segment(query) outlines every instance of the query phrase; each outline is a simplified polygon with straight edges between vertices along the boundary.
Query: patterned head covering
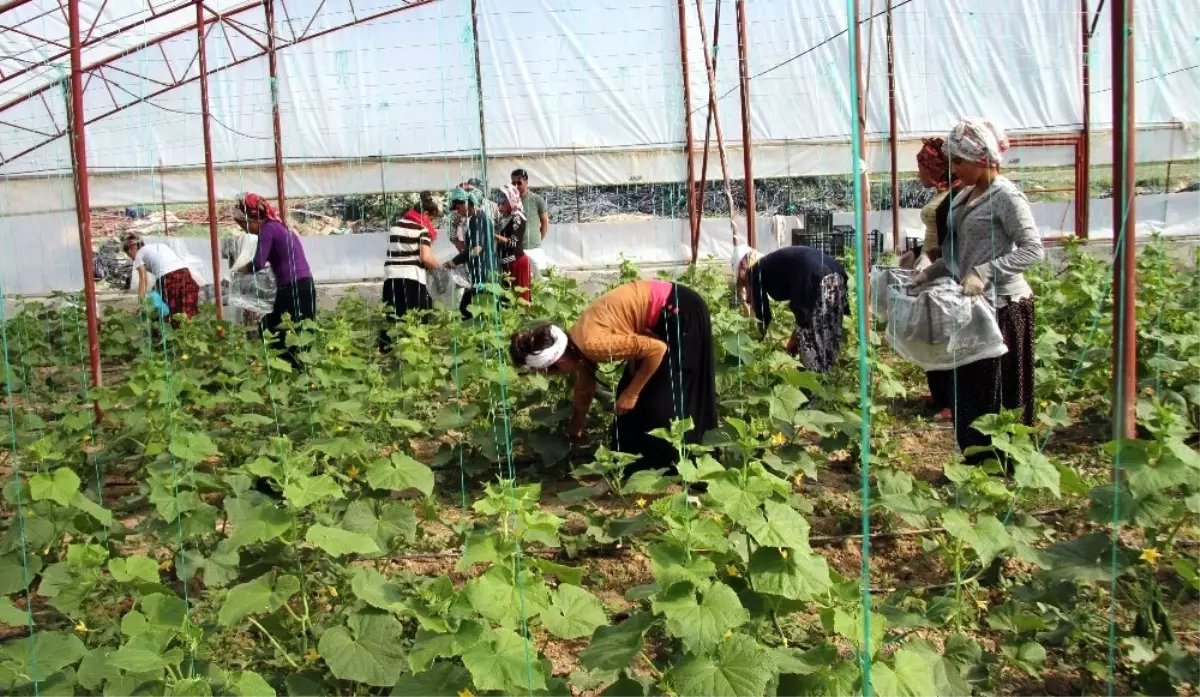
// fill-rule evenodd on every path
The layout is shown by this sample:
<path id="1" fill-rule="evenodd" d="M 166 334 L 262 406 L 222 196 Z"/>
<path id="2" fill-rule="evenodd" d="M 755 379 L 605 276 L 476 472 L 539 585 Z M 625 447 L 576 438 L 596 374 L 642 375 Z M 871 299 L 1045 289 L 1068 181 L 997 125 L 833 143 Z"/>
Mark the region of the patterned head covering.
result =
<path id="1" fill-rule="evenodd" d="M 732 259 L 732 268 L 735 280 L 743 269 L 749 270 L 756 264 L 759 258 L 758 252 L 749 246 L 743 244 L 739 244 L 735 246 Z"/>
<path id="2" fill-rule="evenodd" d="M 948 181 L 950 177 L 950 164 L 945 152 L 945 141 L 941 138 L 923 138 L 923 145 L 917 155 L 918 170 L 927 178 L 935 183 L 935 187 L 940 191 L 946 190 L 949 186 Z"/>
<path id="3" fill-rule="evenodd" d="M 511 209 L 510 215 L 519 222 L 524 222 L 526 219 L 523 209 L 523 202 L 520 193 L 515 186 L 510 183 L 506 183 L 500 187 L 500 191 L 504 201 L 508 203 Z"/>
<path id="4" fill-rule="evenodd" d="M 278 222 L 282 222 L 275 208 L 268 203 L 266 199 L 254 193 L 244 193 L 237 196 L 235 207 L 235 218 L 251 220 L 272 220 Z"/>
<path id="5" fill-rule="evenodd" d="M 972 118 L 961 120 L 951 131 L 947 138 L 946 147 L 947 154 L 976 164 L 995 167 L 1002 163 L 1004 152 L 1010 147 L 1009 139 L 1001 128 L 989 120 Z"/>

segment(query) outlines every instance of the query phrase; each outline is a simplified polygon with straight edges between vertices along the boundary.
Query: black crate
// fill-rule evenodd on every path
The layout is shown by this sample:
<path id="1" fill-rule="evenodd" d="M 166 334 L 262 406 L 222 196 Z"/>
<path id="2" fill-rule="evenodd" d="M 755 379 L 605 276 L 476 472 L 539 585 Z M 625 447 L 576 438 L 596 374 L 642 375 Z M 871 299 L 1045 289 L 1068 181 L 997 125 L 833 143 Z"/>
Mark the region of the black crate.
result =
<path id="1" fill-rule="evenodd" d="M 803 229 L 797 228 L 792 231 L 792 246 L 802 245 L 817 249 L 832 257 L 841 257 L 845 252 L 845 233 L 838 231 L 832 231 L 824 233 L 816 233 Z"/>
<path id="2" fill-rule="evenodd" d="M 824 212 L 805 213 L 805 230 L 810 234 L 821 236 L 822 235 L 830 235 L 834 230 L 832 213 Z"/>

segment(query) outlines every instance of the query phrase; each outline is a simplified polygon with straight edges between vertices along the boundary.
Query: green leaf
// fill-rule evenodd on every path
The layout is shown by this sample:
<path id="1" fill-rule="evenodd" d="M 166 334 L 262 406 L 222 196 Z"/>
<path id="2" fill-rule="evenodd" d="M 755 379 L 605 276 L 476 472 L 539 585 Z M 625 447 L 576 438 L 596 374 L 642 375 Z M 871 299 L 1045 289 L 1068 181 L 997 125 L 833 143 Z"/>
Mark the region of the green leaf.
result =
<path id="1" fill-rule="evenodd" d="M 299 579 L 287 574 L 276 579 L 273 570 L 249 582 L 236 586 L 229 590 L 218 614 L 218 621 L 225 626 L 233 626 L 249 615 L 268 614 L 277 611 L 294 595 L 300 590 Z"/>
<path id="2" fill-rule="evenodd" d="M 81 511 L 90 516 L 106 528 L 112 525 L 112 512 L 87 497 L 82 491 L 77 491 L 71 501 L 71 506 Z"/>
<path id="3" fill-rule="evenodd" d="M 265 502 L 252 498 L 242 498 L 226 499 L 225 504 L 229 522 L 233 529 L 233 533 L 228 539 L 231 549 L 236 550 L 244 546 L 259 542 L 268 542 L 286 534 L 293 524 L 292 514 L 280 508 L 272 502 Z"/>
<path id="4" fill-rule="evenodd" d="M 335 500 L 344 497 L 342 489 L 333 479 L 330 475 L 324 474 L 315 477 L 293 474 L 288 482 L 283 488 L 284 495 L 290 504 L 298 508 L 303 508 L 324 500 Z"/>
<path id="5" fill-rule="evenodd" d="M 680 581 L 686 581 L 698 586 L 705 584 L 717 572 L 714 564 L 707 556 L 696 554 L 689 559 L 686 549 L 676 544 L 670 543 L 657 543 L 650 546 L 648 550 L 651 558 L 652 569 L 656 582 L 663 588 L 668 588 Z"/>
<path id="6" fill-rule="evenodd" d="M 792 600 L 809 601 L 814 600 L 828 592 L 832 584 L 829 574 L 828 564 L 824 557 L 810 552 L 792 551 L 785 560 L 779 549 L 760 547 L 750 556 L 749 571 L 754 581 L 754 588 L 757 592 L 775 595 Z"/>
<path id="7" fill-rule="evenodd" d="M 622 487 L 622 494 L 654 494 L 663 492 L 669 487 L 670 481 L 663 476 L 667 469 L 654 469 L 650 470 L 641 470 L 633 473 Z"/>
<path id="8" fill-rule="evenodd" d="M 220 452 L 207 434 L 195 432 L 185 432 L 177 434 L 172 438 L 169 448 L 170 453 L 176 457 L 187 462 L 195 464 L 202 462 L 209 457 L 220 455 Z"/>
<path id="9" fill-rule="evenodd" d="M 390 459 L 380 459 L 370 465 L 367 472 L 367 480 L 371 487 L 384 490 L 401 491 L 416 489 L 427 496 L 432 494 L 434 483 L 433 471 L 427 466 L 402 453 L 392 453 Z"/>
<path id="10" fill-rule="evenodd" d="M 69 506 L 71 502 L 79 491 L 80 479 L 73 471 L 66 467 L 60 467 L 51 474 L 40 472 L 32 477 L 29 482 L 31 496 L 34 501 L 52 500 L 63 506 Z"/>
<path id="11" fill-rule="evenodd" d="M 43 680 L 81 659 L 88 651 L 79 637 L 61 632 L 38 631 L 33 638 L 25 637 L 9 640 L 0 646 L 0 659 L 5 659 L 8 663 L 7 667 L 15 673 L 27 676 L 32 679 Z"/>
<path id="12" fill-rule="evenodd" d="M 526 694 L 531 691 L 545 689 L 545 675 L 541 663 L 535 659 L 537 651 L 535 647 L 528 645 L 523 637 L 510 630 L 488 630 L 478 643 L 462 655 L 463 663 L 470 672 L 476 688 L 481 691 L 496 690 L 506 694 Z"/>
<path id="13" fill-rule="evenodd" d="M 1034 452 L 1024 461 L 1017 461 L 1014 470 L 1014 478 L 1019 487 L 1029 489 L 1050 491 L 1056 498 L 1061 497 L 1060 484 L 1060 473 L 1056 466 L 1046 457 L 1040 453 Z"/>
<path id="14" fill-rule="evenodd" d="M 717 697 L 741 697 L 749 695 L 762 695 L 775 673 L 770 652 L 751 637 L 737 633 L 719 646 L 715 654 L 691 655 L 681 664 L 670 672 L 670 682 L 681 696 L 701 695 Z"/>
<path id="15" fill-rule="evenodd" d="M 381 502 L 362 499 L 358 499 L 350 504 L 340 524 L 340 528 L 370 536 L 382 550 L 392 549 L 397 538 L 410 543 L 416 539 L 417 519 L 412 507 L 405 503 L 394 501 Z"/>
<path id="16" fill-rule="evenodd" d="M 313 524 L 307 531 L 305 537 L 306 541 L 335 557 L 340 557 L 349 554 L 361 554 L 365 555 L 376 554 L 383 552 L 371 536 L 360 533 L 330 527 L 319 524 Z"/>
<path id="17" fill-rule="evenodd" d="M 746 530 L 760 546 L 786 548 L 809 551 L 809 526 L 806 520 L 792 508 L 780 502 L 770 500 L 765 503 L 765 518 L 760 514 L 749 516 L 743 520 Z"/>
<path id="18" fill-rule="evenodd" d="M 1016 665 L 1032 676 L 1038 676 L 1044 666 L 1047 657 L 1045 648 L 1039 643 L 1032 641 L 1028 641 L 1018 644 L 1012 643 L 1002 646 L 1002 653 Z"/>
<path id="19" fill-rule="evenodd" d="M 644 612 L 632 614 L 626 621 L 614 626 L 600 626 L 594 632 L 589 646 L 579 653 L 580 665 L 587 670 L 614 671 L 626 668 L 635 655 L 642 649 L 644 634 L 653 621 L 653 615 Z"/>
<path id="20" fill-rule="evenodd" d="M 607 623 L 607 618 L 602 603 L 591 593 L 575 585 L 563 584 L 553 591 L 551 604 L 547 610 L 542 613 L 542 622 L 550 633 L 561 639 L 573 639 L 591 635 L 596 628 Z"/>
<path id="21" fill-rule="evenodd" d="M 134 555 L 129 557 L 115 558 L 109 561 L 108 568 L 114 580 L 123 583 L 138 581 L 143 581 L 147 583 L 159 583 L 159 567 L 155 561 L 143 555 Z"/>
<path id="22" fill-rule="evenodd" d="M 868 647 L 864 646 L 864 634 L 863 617 L 861 609 L 856 607 L 852 609 L 837 609 L 822 611 L 822 621 L 827 630 L 837 634 L 849 640 L 857 651 L 862 651 Z M 886 617 L 873 611 L 870 614 L 870 653 L 874 656 L 882 647 L 887 628 Z"/>
<path id="23" fill-rule="evenodd" d="M 343 680 L 350 680 L 378 687 L 391 687 L 397 683 L 404 663 L 403 638 L 403 626 L 390 615 L 378 614 L 357 614 L 350 617 L 346 626 L 338 626 L 327 630 L 322 634 L 318 644 L 318 651 L 336 678 Z"/>
<path id="24" fill-rule="evenodd" d="M 121 670 L 112 664 L 109 659 L 114 649 L 107 647 L 101 647 L 91 650 L 80 663 L 77 674 L 77 680 L 80 685 L 91 694 L 99 694 L 99 690 L 105 681 L 120 678 Z"/>
<path id="25" fill-rule="evenodd" d="M 693 652 L 707 651 L 720 642 L 724 634 L 748 621 L 750 616 L 731 587 L 716 581 L 702 593 L 702 598 L 698 603 L 695 588 L 691 583 L 683 582 L 670 587 L 653 602 L 653 610 L 666 616 L 668 633 L 682 640 L 686 649 Z"/>
<path id="26" fill-rule="evenodd" d="M 0 624 L 12 627 L 28 627 L 30 622 L 29 614 L 26 610 L 16 608 L 10 599 L 6 597 L 0 596 Z"/>
<path id="27" fill-rule="evenodd" d="M 169 695 L 171 697 L 211 697 L 212 691 L 208 681 L 202 678 L 196 678 L 186 679 L 177 680 L 173 685 Z"/>
<path id="28" fill-rule="evenodd" d="M 110 656 L 110 664 L 127 673 L 140 674 L 165 671 L 167 664 L 161 652 L 133 644 L 121 647 Z"/>
<path id="29" fill-rule="evenodd" d="M 894 653 L 891 666 L 882 662 L 874 663 L 871 674 L 872 692 L 881 696 L 912 697 L 939 697 L 939 692 L 934 682 L 932 671 L 927 657 L 910 648 L 902 647 Z"/>
<path id="30" fill-rule="evenodd" d="M 514 584 L 511 570 L 497 565 L 478 578 L 468 582 L 466 586 L 466 595 L 472 606 L 480 615 L 507 628 L 513 628 L 541 614 L 549 603 L 549 597 L 543 581 L 532 574 L 523 571 L 521 586 Z"/>
<path id="31" fill-rule="evenodd" d="M 800 390 L 793 386 L 784 384 L 775 386 L 769 401 L 769 413 L 770 417 L 790 424 L 799 408 L 807 401 L 807 397 Z"/>
<path id="32" fill-rule="evenodd" d="M 37 575 L 43 565 L 42 559 L 38 555 L 27 553 L 23 555 L 18 551 L 0 556 L 0 594 L 5 595 L 24 590 L 27 582 L 31 586 L 35 585 Z"/>
<path id="33" fill-rule="evenodd" d="M 276 692 L 265 679 L 256 672 L 247 670 L 233 673 L 226 682 L 225 693 L 232 697 L 276 697 Z"/>
<path id="34" fill-rule="evenodd" d="M 455 697 L 467 690 L 471 683 L 471 677 L 468 669 L 451 662 L 439 662 L 428 670 L 415 675 L 411 674 L 402 675 L 391 693 L 392 697 Z"/>
<path id="35" fill-rule="evenodd" d="M 356 597 L 375 608 L 390 612 L 400 612 L 406 608 L 409 595 L 397 584 L 389 582 L 384 575 L 372 567 L 353 567 L 352 572 L 351 589 Z"/>
<path id="36" fill-rule="evenodd" d="M 1056 543 L 1049 548 L 1048 553 L 1053 568 L 1046 573 L 1048 577 L 1054 580 L 1075 580 L 1087 582 L 1109 581 L 1111 569 L 1109 561 L 1111 547 L 1109 535 L 1105 533 L 1094 533 L 1072 540 Z M 1118 574 L 1124 569 L 1118 567 Z"/>
<path id="37" fill-rule="evenodd" d="M 536 558 L 529 559 L 530 564 L 544 575 L 555 576 L 561 583 L 579 586 L 582 584 L 582 569 L 555 563 L 549 560 Z"/>
<path id="38" fill-rule="evenodd" d="M 948 534 L 969 546 L 977 555 L 981 564 L 986 566 L 1002 552 L 1012 546 L 1012 539 L 1000 521 L 992 515 L 979 515 L 973 524 L 964 510 L 954 509 L 942 512 L 942 523 Z"/>
<path id="39" fill-rule="evenodd" d="M 187 619 L 188 604 L 181 598 L 161 593 L 154 593 L 141 599 L 142 610 L 150 625 L 181 631 Z"/>

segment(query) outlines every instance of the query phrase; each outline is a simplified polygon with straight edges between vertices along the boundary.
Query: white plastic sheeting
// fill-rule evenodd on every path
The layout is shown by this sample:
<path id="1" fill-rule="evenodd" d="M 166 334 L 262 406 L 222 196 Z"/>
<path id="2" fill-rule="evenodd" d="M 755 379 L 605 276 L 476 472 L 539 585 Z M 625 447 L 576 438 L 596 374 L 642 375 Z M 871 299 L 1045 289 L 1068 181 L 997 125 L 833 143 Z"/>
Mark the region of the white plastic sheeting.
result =
<path id="1" fill-rule="evenodd" d="M 489 156 L 555 159 L 535 176 L 541 184 L 594 183 L 682 180 L 683 113 L 690 110 L 698 142 L 703 136 L 708 91 L 696 16 L 687 18 L 692 105 L 683 105 L 676 0 L 503 0 L 479 0 L 480 59 Z M 293 41 L 348 20 L 348 1 L 277 0 L 283 149 L 291 179 L 303 180 L 314 163 L 337 161 L 375 175 L 379 158 L 422 158 L 444 165 L 409 172 L 423 189 L 457 182 L 458 170 L 479 172 L 480 137 L 468 0 L 442 0 L 291 45 Z M 894 10 L 899 131 L 912 135 L 944 132 L 961 115 L 988 115 L 1012 131 L 1070 131 L 1081 123 L 1079 6 L 1065 0 L 912 0 Z M 844 146 L 850 125 L 847 21 L 842 0 L 752 0 L 747 3 L 752 132 L 756 145 L 783 151 L 784 168 L 765 163 L 764 176 L 787 174 L 793 147 L 810 160 L 817 145 L 835 147 L 824 169 L 850 170 Z M 183 168 L 203 186 L 199 88 L 195 81 L 89 125 L 89 161 L 93 174 Z M 238 165 L 223 172 L 222 190 L 240 189 L 238 168 L 272 161 L 271 88 L 264 57 L 222 69 L 256 52 L 255 43 L 227 23 L 214 23 L 208 37 L 215 162 Z M 1137 4 L 1136 35 L 1139 124 L 1200 124 L 1200 15 L 1178 0 L 1145 0 Z M 84 101 L 88 120 L 159 90 L 173 76 L 195 76 L 195 34 L 186 32 L 161 46 L 124 57 L 87 84 Z M 0 132 L 0 153 L 10 156 L 42 141 L 65 123 L 64 95 L 58 85 L 39 98 L 0 112 L 0 119 L 17 126 Z M 886 58 L 882 4 L 863 3 L 869 135 L 887 132 Z M 733 2 L 724 7 L 717 64 L 719 107 L 727 140 L 741 141 Z M 1107 11 L 1101 12 L 1092 47 L 1093 126 L 1110 123 Z M 71 169 L 64 138 L 1 166 L 0 175 L 34 174 Z M 85 52 L 90 63 L 191 20 L 185 11 L 147 23 Z M 17 61 L 54 51 L 14 32 L 0 33 L 0 53 Z M 3 101 L 62 76 L 61 60 L 32 78 L 3 84 Z M 606 166 L 614 151 L 649 151 L 664 156 L 662 167 Z M 66 37 L 57 4 L 34 0 L 11 14 L 46 11 L 47 37 Z M 97 33 L 145 10 L 132 0 L 109 0 Z M 395 0 L 358 0 L 356 17 L 395 7 Z M 238 23 L 261 28 L 264 14 L 258 7 L 236 15 Z M 132 202 L 158 198 L 154 182 L 145 177 Z M 95 16 L 103 0 L 83 0 L 85 23 Z M 299 183 L 301 191 L 335 193 Z M 213 8 L 242 7 L 226 0 Z"/>

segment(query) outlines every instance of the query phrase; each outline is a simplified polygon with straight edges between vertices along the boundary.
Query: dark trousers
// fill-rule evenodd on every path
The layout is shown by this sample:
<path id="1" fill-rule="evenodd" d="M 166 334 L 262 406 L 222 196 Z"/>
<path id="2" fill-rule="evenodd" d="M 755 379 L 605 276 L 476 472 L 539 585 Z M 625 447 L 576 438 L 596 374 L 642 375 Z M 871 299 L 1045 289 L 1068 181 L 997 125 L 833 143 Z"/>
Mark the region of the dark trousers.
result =
<path id="1" fill-rule="evenodd" d="M 310 277 L 295 280 L 292 284 L 278 286 L 272 312 L 264 316 L 260 322 L 260 328 L 265 332 L 270 332 L 275 335 L 269 346 L 283 353 L 281 357 L 297 369 L 301 367 L 294 349 L 288 347 L 286 343 L 286 333 L 277 330 L 284 316 L 289 315 L 293 323 L 315 319 L 316 315 L 316 298 L 314 280 Z"/>
<path id="2" fill-rule="evenodd" d="M 410 311 L 418 311 L 425 312 L 422 322 L 428 323 L 431 318 L 427 311 L 433 310 L 433 301 L 425 284 L 412 279 L 398 279 L 386 279 L 383 285 L 382 302 L 390 311 L 391 316 L 396 323 Z M 392 348 L 393 342 L 389 334 L 389 327 L 381 330 L 378 339 L 378 346 L 381 352 L 389 352 Z"/>

